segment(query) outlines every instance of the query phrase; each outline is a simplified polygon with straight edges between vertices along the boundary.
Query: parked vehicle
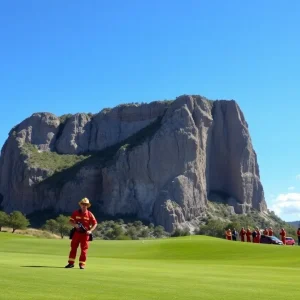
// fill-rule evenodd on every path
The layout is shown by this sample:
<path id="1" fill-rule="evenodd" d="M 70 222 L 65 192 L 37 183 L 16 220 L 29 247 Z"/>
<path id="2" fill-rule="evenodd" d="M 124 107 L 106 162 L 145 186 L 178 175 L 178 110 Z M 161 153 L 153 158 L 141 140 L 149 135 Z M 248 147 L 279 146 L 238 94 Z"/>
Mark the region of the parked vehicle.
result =
<path id="1" fill-rule="evenodd" d="M 295 240 L 291 237 L 286 237 L 286 245 L 290 245 L 294 246 L 295 244 Z"/>
<path id="2" fill-rule="evenodd" d="M 260 243 L 264 244 L 268 244 L 283 245 L 282 241 L 275 236 L 271 236 L 261 235 Z"/>

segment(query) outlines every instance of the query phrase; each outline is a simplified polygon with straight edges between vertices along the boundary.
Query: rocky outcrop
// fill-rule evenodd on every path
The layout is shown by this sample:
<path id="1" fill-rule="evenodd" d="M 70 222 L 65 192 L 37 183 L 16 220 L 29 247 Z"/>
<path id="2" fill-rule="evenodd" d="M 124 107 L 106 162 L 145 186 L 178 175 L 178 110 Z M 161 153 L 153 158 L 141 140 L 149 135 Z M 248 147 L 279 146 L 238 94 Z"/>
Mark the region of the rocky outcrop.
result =
<path id="1" fill-rule="evenodd" d="M 215 101 L 212 113 L 214 120 L 212 133 L 210 154 L 211 156 L 209 170 L 209 186 L 212 196 L 214 192 L 225 195 L 228 204 L 235 206 L 237 212 L 240 213 L 248 212 L 251 207 L 264 212 L 267 208 L 264 199 L 263 188 L 260 180 L 259 169 L 256 154 L 253 148 L 247 124 L 243 114 L 235 101 Z"/>
<path id="2" fill-rule="evenodd" d="M 2 150 L 0 161 L 0 192 L 4 209 L 8 211 L 15 209 L 28 213 L 53 207 L 58 211 L 70 212 L 77 207 L 77 200 L 83 197 L 89 197 L 94 204 L 93 208 L 98 210 L 103 214 L 114 216 L 132 215 L 164 226 L 166 230 L 171 231 L 177 226 L 188 226 L 194 223 L 205 214 L 208 200 L 221 201 L 232 205 L 237 213 L 246 213 L 251 207 L 263 212 L 267 209 L 255 154 L 246 122 L 242 112 L 235 101 L 210 101 L 199 96 L 190 96 L 184 95 L 171 102 L 153 102 L 149 104 L 122 105 L 110 110 L 106 109 L 95 115 L 77 114 L 63 119 L 48 113 L 35 114 L 21 123 L 12 130 Z M 50 153 L 55 151 L 61 155 L 69 154 L 73 155 L 86 154 L 90 155 L 79 163 L 60 172 L 32 164 L 32 154 L 23 150 L 27 144 L 35 145 L 39 152 Z"/>

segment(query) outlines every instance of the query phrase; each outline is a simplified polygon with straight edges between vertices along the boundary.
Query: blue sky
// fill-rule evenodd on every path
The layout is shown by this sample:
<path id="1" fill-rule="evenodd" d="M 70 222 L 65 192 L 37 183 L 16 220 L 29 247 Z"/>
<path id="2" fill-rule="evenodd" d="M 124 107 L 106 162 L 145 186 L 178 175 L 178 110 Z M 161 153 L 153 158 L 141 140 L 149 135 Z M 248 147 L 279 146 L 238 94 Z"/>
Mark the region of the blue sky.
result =
<path id="1" fill-rule="evenodd" d="M 244 113 L 248 123 L 254 147 L 257 153 L 267 204 L 286 220 L 300 219 L 300 175 L 300 147 L 299 130 L 300 90 L 300 42 L 299 38 L 300 18 L 300 1 L 256 0 L 248 1 L 232 0 L 228 1 L 218 0 L 213 1 L 191 0 L 180 1 L 162 0 L 142 1 L 138 0 L 84 1 L 29 1 L 0 1 L 0 94 L 1 108 L 0 131 L 0 148 L 4 143 L 11 128 L 35 112 L 46 111 L 57 115 L 80 112 L 98 112 L 104 107 L 112 107 L 123 102 L 149 102 L 155 100 L 172 99 L 181 94 L 200 94 L 211 99 L 233 99 L 237 101 Z"/>

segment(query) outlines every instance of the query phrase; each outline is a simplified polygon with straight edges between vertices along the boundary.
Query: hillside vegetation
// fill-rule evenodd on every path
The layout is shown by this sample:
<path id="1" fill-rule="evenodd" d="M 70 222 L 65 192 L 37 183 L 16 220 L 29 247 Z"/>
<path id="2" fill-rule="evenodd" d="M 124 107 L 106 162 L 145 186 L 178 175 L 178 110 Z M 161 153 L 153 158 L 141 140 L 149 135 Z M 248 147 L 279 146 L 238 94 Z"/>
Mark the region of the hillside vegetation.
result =
<path id="1" fill-rule="evenodd" d="M 162 117 L 158 117 L 156 120 L 136 133 L 121 142 L 98 151 L 92 151 L 84 153 L 80 155 L 66 154 L 60 154 L 54 151 L 39 151 L 36 145 L 28 143 L 24 144 L 21 149 L 21 153 L 27 157 L 26 162 L 31 167 L 44 169 L 49 171 L 50 176 L 44 179 L 41 183 L 45 182 L 53 185 L 57 183 L 61 185 L 70 180 L 74 177 L 79 169 L 86 166 L 95 166 L 104 167 L 113 162 L 115 157 L 119 151 L 129 151 L 140 145 L 155 134 L 161 125 Z"/>
<path id="2" fill-rule="evenodd" d="M 247 214 L 236 214 L 232 211 L 232 207 L 231 207 L 226 204 L 217 203 L 209 201 L 208 202 L 207 218 L 203 219 L 203 223 L 199 229 L 196 233 L 211 236 L 217 237 L 224 238 L 224 234 L 225 230 L 235 228 L 239 232 L 242 227 L 247 228 L 249 227 L 252 230 L 257 227 L 262 230 L 266 228 L 272 227 L 274 232 L 274 236 L 280 237 L 279 233 L 282 227 L 287 231 L 287 235 L 297 239 L 295 227 L 291 226 L 289 223 L 284 221 L 280 218 L 272 211 L 265 213 L 259 212 L 253 209 Z"/>
<path id="3" fill-rule="evenodd" d="M 48 170 L 53 173 L 61 171 L 67 169 L 84 160 L 90 156 L 84 155 L 57 154 L 57 152 L 47 151 L 39 151 L 36 146 L 29 143 L 25 143 L 22 147 L 22 154 L 27 156 L 27 162 L 30 167 L 40 168 L 43 169 Z"/>

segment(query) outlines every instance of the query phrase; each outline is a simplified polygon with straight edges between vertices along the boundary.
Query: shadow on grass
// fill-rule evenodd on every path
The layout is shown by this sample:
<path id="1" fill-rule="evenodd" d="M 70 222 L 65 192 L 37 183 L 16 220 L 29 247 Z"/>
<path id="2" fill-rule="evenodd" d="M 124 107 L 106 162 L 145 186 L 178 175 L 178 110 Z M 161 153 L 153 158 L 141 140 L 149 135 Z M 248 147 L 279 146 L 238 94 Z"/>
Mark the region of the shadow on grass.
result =
<path id="1" fill-rule="evenodd" d="M 51 266 L 45 266 L 33 265 L 29 265 L 27 266 L 21 266 L 21 267 L 36 268 L 63 268 L 65 267 Z"/>

